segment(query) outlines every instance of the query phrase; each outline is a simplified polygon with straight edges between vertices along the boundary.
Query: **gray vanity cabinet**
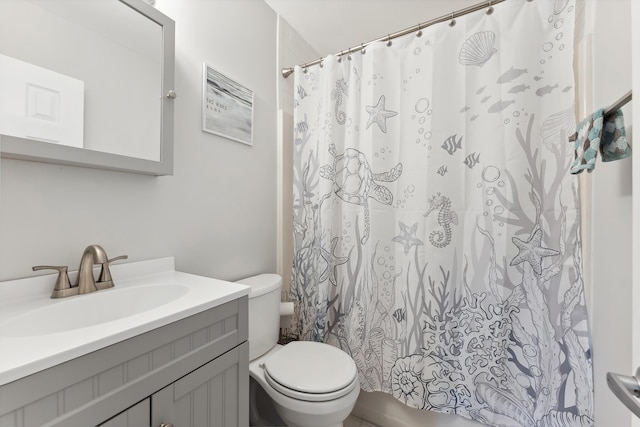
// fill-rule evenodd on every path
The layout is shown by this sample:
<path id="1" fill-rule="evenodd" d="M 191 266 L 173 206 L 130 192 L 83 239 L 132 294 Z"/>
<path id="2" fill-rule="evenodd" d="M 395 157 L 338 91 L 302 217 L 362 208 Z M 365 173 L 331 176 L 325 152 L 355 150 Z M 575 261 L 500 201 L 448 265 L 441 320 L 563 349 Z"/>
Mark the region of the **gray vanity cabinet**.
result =
<path id="1" fill-rule="evenodd" d="M 248 343 L 244 343 L 242 347 L 233 350 L 223 355 L 156 393 L 152 397 L 152 426 L 158 426 L 164 423 L 182 427 L 196 427 L 203 426 L 220 427 L 244 425 L 248 425 L 248 421 L 243 419 L 245 414 L 248 410 L 248 401 L 240 401 L 238 397 L 239 393 L 237 380 L 240 368 L 238 363 L 239 351 L 245 352 L 248 359 Z M 244 366 L 248 366 L 247 359 Z"/>
<path id="2" fill-rule="evenodd" d="M 158 426 L 163 423 L 178 426 L 217 427 L 248 426 L 249 391 L 247 325 L 247 296 L 216 307 L 77 358 L 10 383 L 0 387 L 0 427 L 45 426 L 89 426 L 124 427 Z"/>
<path id="3" fill-rule="evenodd" d="M 151 426 L 151 398 L 149 397 L 119 414 L 99 425 L 99 427 L 144 427 Z"/>

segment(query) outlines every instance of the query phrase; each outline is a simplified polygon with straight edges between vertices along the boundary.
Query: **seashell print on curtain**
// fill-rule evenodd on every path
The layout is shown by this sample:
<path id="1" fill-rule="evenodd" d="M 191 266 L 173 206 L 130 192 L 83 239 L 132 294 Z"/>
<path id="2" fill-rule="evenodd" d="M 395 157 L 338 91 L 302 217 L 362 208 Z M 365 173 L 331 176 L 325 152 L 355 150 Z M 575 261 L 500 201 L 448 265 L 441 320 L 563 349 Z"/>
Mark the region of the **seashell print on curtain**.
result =
<path id="1" fill-rule="evenodd" d="M 290 297 L 296 304 L 294 333 L 302 340 L 325 341 L 346 351 L 357 364 L 361 389 L 388 393 L 407 406 L 462 416 L 494 427 L 593 427 L 593 388 L 591 347 L 584 298 L 576 179 L 568 173 L 572 158 L 568 137 L 574 128 L 573 35 L 575 0 L 509 0 L 494 6 L 494 14 L 479 12 L 459 18 L 453 28 L 445 23 L 393 41 L 391 47 L 381 42 L 342 59 L 326 57 L 322 66 L 296 70 L 294 145 L 294 262 Z"/>

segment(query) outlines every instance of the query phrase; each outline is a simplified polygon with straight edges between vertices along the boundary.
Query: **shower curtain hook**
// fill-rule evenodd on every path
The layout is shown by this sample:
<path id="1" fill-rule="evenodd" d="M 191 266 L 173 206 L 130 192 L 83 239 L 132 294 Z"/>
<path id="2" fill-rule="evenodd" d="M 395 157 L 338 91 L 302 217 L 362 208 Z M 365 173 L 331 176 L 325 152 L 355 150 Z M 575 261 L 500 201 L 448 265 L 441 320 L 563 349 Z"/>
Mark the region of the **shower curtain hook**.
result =
<path id="1" fill-rule="evenodd" d="M 486 12 L 487 15 L 491 15 L 494 11 L 494 9 L 492 5 L 492 0 L 489 0 L 489 6 Z"/>
<path id="2" fill-rule="evenodd" d="M 421 24 L 420 22 L 417 26 L 416 38 L 417 37 L 421 37 L 423 33 L 422 34 Z"/>
<path id="3" fill-rule="evenodd" d="M 342 59 L 342 54 L 343 56 L 344 51 L 340 51 L 340 53 L 339 53 L 337 62 L 340 63 L 341 63 Z"/>
<path id="4" fill-rule="evenodd" d="M 454 18 L 454 11 L 452 11 L 451 14 L 451 20 L 449 24 L 450 27 L 452 27 L 456 25 L 456 20 Z"/>
<path id="5" fill-rule="evenodd" d="M 320 58 L 319 59 L 319 67 L 322 68 L 323 68 L 324 64 L 323 66 L 323 61 L 322 57 Z"/>
<path id="6" fill-rule="evenodd" d="M 365 47 L 364 49 L 364 45 L 365 44 L 361 43 L 361 54 L 363 54 L 363 56 L 366 52 Z"/>
<path id="7" fill-rule="evenodd" d="M 388 34 L 387 41 L 386 45 L 389 46 L 393 45 L 392 44 L 390 34 Z"/>

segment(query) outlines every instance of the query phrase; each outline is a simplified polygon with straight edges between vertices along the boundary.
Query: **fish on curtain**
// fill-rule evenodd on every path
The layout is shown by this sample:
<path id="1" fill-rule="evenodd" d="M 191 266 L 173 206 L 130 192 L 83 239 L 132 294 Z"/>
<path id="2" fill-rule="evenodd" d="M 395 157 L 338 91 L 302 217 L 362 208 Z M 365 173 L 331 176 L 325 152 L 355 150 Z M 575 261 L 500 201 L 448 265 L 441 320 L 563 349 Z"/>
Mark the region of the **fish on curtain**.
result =
<path id="1" fill-rule="evenodd" d="M 294 151 L 294 257 L 290 299 L 295 302 L 294 331 L 298 339 L 328 342 L 344 350 L 355 360 L 362 390 L 387 392 L 408 406 L 458 415 L 492 426 L 567 427 L 593 426 L 592 356 L 583 289 L 577 182 L 569 172 L 573 151 L 566 138 L 574 132 L 572 51 L 575 0 L 538 1 L 510 0 L 495 6 L 491 16 L 479 11 L 457 19 L 455 26 L 435 25 L 416 34 L 368 46 L 365 53 L 325 58 L 321 67 L 295 70 Z"/>

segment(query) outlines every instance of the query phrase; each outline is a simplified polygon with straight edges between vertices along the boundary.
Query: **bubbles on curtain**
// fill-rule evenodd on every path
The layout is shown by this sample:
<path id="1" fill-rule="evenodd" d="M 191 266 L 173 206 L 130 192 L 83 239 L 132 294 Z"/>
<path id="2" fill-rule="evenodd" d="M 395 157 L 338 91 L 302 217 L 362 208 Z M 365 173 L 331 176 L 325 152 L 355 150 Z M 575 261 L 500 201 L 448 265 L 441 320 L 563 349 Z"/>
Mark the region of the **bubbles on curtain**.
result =
<path id="1" fill-rule="evenodd" d="M 429 107 L 430 103 L 428 99 L 426 98 L 421 98 L 416 102 L 415 107 L 416 112 L 420 113 L 424 113 Z"/>

